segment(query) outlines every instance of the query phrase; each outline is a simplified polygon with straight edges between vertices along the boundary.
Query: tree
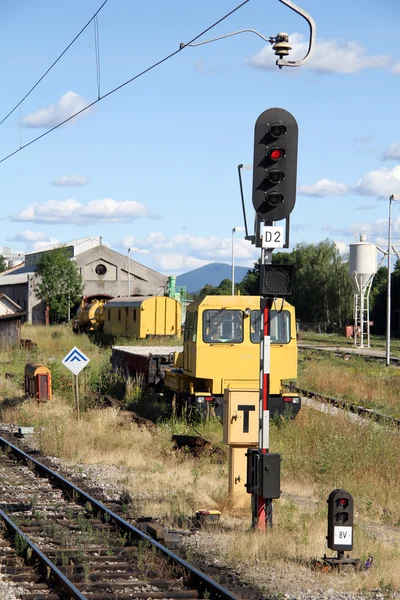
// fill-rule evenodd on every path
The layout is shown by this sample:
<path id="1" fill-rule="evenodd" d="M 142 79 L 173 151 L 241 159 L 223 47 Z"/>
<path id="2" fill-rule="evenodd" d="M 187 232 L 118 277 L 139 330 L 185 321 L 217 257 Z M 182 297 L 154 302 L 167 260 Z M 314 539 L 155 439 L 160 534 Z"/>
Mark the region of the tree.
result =
<path id="1" fill-rule="evenodd" d="M 260 258 L 254 265 L 254 268 L 248 270 L 245 276 L 240 284 L 240 290 L 241 294 L 246 295 L 259 295 L 260 291 L 259 279 L 260 267 Z"/>
<path id="2" fill-rule="evenodd" d="M 199 296 L 212 295 L 231 295 L 232 291 L 232 283 L 230 279 L 223 279 L 217 287 L 207 284 L 199 291 Z M 235 290 L 239 289 L 239 284 L 235 284 Z"/>
<path id="3" fill-rule="evenodd" d="M 3 255 L 0 255 L 0 272 L 2 272 L 6 270 L 7 266 L 5 259 Z"/>
<path id="4" fill-rule="evenodd" d="M 311 323 L 321 322 L 339 327 L 350 320 L 352 313 L 352 290 L 347 261 L 343 260 L 334 242 L 326 240 L 317 244 L 311 244 L 303 243 L 296 245 L 292 252 L 274 252 L 272 256 L 274 264 L 295 264 L 295 279 L 294 292 L 288 300 L 296 306 L 296 315 L 301 321 Z M 242 293 L 255 295 L 259 294 L 259 260 L 253 270 L 249 270 L 242 282 Z"/>
<path id="5" fill-rule="evenodd" d="M 35 270 L 35 275 L 41 278 L 35 287 L 35 293 L 38 298 L 46 302 L 50 310 L 50 322 L 60 322 L 68 317 L 68 309 L 76 304 L 81 298 L 83 291 L 83 284 L 81 276 L 78 271 L 75 263 L 69 259 L 67 252 L 65 248 L 60 248 L 44 252 Z"/>
<path id="6" fill-rule="evenodd" d="M 370 317 L 374 324 L 373 327 L 373 332 L 376 334 L 385 334 L 386 322 L 387 296 L 388 272 L 387 266 L 383 267 L 380 267 L 374 277 L 372 284 L 370 295 Z M 392 281 L 394 277 L 394 274 L 392 274 Z"/>

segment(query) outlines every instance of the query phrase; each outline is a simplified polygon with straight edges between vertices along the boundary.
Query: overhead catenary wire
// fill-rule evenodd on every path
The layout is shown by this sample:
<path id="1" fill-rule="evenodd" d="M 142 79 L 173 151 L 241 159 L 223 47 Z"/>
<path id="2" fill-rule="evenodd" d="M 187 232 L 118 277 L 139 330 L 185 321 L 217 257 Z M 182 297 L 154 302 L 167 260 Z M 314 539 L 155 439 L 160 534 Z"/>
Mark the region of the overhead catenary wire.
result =
<path id="1" fill-rule="evenodd" d="M 83 108 L 37 137 L 23 145 L 19 148 L 0 159 L 0 164 L 4 162 L 19 152 L 43 138 L 92 107 L 104 99 L 113 94 L 134 81 L 162 64 L 173 57 L 196 40 L 215 27 L 249 2 L 251 0 L 244 0 L 244 1 L 222 17 L 193 38 L 188 43 L 179 45 L 179 48 L 124 82 L 101 96 Z M 107 0 L 102 5 L 103 7 Z"/>
<path id="2" fill-rule="evenodd" d="M 98 100 L 101 96 L 101 91 L 100 82 L 101 78 L 100 59 L 100 48 L 99 35 L 98 20 L 97 15 L 93 21 L 94 25 L 95 47 L 96 69 L 97 80 Z"/>
<path id="3" fill-rule="evenodd" d="M 44 73 L 36 82 L 24 96 L 7 114 L 0 122 L 0 125 L 4 123 L 32 92 L 47 75 L 75 42 L 97 16 L 102 9 L 106 4 L 109 0 L 105 0 L 96 12 L 68 45 Z M 99 84 L 99 72 L 98 74 L 98 86 Z M 97 41 L 98 39 L 98 31 L 97 33 Z M 97 61 L 97 53 L 96 55 L 96 63 Z"/>

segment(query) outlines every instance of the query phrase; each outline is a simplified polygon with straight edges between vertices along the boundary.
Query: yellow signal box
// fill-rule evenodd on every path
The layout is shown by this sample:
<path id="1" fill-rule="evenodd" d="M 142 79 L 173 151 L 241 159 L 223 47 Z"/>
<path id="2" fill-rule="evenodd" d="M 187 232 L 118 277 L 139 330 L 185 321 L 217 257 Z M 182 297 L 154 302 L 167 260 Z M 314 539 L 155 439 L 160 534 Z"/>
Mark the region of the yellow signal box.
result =
<path id="1" fill-rule="evenodd" d="M 239 445 L 249 447 L 258 443 L 259 425 L 259 391 L 255 389 L 251 390 L 225 389 L 224 394 L 223 433 L 223 442 L 229 445 Z"/>
<path id="2" fill-rule="evenodd" d="M 247 493 L 245 485 L 247 478 L 247 459 L 246 455 L 248 448 L 252 447 L 257 448 L 257 444 L 252 444 L 248 446 L 229 446 L 229 473 L 228 488 L 229 494 L 233 500 L 235 507 L 239 508 L 250 503 L 251 496 Z"/>
<path id="3" fill-rule="evenodd" d="M 224 389 L 223 442 L 229 445 L 229 476 L 228 484 L 229 494 L 232 498 L 237 509 L 250 503 L 250 495 L 247 494 L 245 485 L 247 478 L 247 449 L 252 447 L 256 448 L 258 444 L 259 420 L 259 391 L 255 389 L 251 390 L 235 389 Z"/>

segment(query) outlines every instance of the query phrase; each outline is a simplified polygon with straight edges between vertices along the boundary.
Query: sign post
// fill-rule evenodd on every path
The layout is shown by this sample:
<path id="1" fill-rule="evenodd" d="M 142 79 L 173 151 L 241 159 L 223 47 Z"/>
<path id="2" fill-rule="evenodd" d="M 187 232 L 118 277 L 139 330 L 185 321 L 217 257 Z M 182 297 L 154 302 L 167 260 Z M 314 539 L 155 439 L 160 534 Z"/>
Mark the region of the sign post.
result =
<path id="1" fill-rule="evenodd" d="M 61 362 L 64 366 L 68 368 L 74 375 L 74 382 L 75 398 L 77 413 L 79 419 L 79 398 L 78 375 L 85 367 L 91 360 L 81 351 L 75 346 L 64 358 Z"/>

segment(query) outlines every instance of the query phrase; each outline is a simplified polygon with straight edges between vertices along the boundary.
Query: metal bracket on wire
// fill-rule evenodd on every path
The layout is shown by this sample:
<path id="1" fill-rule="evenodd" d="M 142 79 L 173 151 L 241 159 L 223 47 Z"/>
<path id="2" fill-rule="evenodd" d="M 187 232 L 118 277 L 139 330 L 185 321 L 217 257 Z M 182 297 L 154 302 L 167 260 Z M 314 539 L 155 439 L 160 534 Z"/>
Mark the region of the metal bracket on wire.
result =
<path id="1" fill-rule="evenodd" d="M 282 56 L 287 56 L 292 48 L 289 44 L 289 36 L 284 33 L 280 33 L 276 36 L 267 38 L 257 31 L 253 29 L 244 29 L 204 41 L 191 44 L 181 43 L 179 47 L 182 49 L 187 46 L 195 47 L 230 37 L 247 32 L 253 33 L 272 45 L 276 55 L 280 57 L 276 60 L 276 64 L 280 69 L 284 66 L 293 67 L 298 67 L 304 65 L 312 55 L 315 47 L 316 25 L 311 15 L 289 0 L 278 0 L 300 15 L 308 22 L 310 30 L 308 50 L 303 59 L 295 61 L 286 60 Z"/>

